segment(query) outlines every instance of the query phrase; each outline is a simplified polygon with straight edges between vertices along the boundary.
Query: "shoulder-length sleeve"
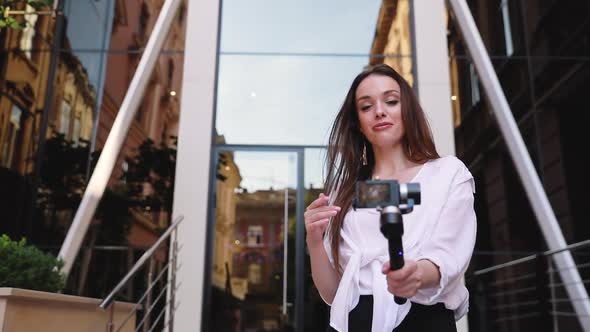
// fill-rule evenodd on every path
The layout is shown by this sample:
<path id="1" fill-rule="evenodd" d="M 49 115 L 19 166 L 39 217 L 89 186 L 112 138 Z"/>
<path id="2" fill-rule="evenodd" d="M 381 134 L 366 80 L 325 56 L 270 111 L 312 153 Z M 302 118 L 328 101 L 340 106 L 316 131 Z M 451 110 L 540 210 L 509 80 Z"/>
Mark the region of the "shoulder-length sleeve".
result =
<path id="1" fill-rule="evenodd" d="M 471 259 L 476 239 L 476 217 L 474 209 L 474 197 L 475 187 L 474 180 L 471 174 L 462 163 L 461 166 L 453 178 L 445 204 L 444 204 L 430 236 L 420 249 L 416 260 L 426 259 L 438 266 L 441 278 L 438 287 L 419 290 L 416 297 L 422 304 L 432 304 L 446 301 L 453 291 L 462 285 L 462 279 Z"/>

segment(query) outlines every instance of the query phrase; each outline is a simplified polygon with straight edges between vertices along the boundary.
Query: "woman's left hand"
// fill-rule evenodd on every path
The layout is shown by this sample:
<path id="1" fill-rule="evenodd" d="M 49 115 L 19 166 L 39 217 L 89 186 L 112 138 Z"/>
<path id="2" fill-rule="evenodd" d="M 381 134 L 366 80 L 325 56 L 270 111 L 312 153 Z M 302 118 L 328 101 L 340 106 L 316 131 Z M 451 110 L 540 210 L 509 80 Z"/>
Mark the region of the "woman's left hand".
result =
<path id="1" fill-rule="evenodd" d="M 423 280 L 423 273 L 416 261 L 410 260 L 405 260 L 405 263 L 402 269 L 391 271 L 389 262 L 386 262 L 383 266 L 382 273 L 386 275 L 386 278 L 389 292 L 399 297 L 408 298 L 413 297 L 422 286 Z"/>

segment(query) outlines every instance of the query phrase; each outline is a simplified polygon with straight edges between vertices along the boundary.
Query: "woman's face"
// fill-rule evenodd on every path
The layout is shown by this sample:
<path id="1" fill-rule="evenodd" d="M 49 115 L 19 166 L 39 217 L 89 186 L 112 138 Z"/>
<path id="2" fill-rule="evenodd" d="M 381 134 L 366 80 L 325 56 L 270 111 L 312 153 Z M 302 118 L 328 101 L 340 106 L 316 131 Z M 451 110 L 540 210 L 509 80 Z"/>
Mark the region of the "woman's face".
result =
<path id="1" fill-rule="evenodd" d="M 392 78 L 388 76 L 372 74 L 363 80 L 358 86 L 355 97 L 358 117 L 361 131 L 372 145 L 379 146 L 392 146 L 401 141 L 405 131 L 402 121 L 401 108 L 401 97 L 399 84 Z"/>

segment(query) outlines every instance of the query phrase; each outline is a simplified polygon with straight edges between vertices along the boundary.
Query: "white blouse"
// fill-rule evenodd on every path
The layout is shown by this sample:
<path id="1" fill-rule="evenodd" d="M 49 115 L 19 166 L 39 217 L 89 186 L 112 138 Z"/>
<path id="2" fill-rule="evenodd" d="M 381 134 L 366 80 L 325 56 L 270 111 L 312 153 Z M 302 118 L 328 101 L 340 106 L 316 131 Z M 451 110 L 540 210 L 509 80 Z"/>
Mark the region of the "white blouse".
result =
<path id="1" fill-rule="evenodd" d="M 439 286 L 421 290 L 409 300 L 420 304 L 429 305 L 443 302 L 447 309 L 453 310 L 456 321 L 468 311 L 468 292 L 462 281 L 473 251 L 476 237 L 476 217 L 473 206 L 475 187 L 472 175 L 461 161 L 455 157 L 449 156 L 426 162 L 411 182 L 418 182 L 421 186 L 421 204 L 415 206 L 413 212 L 403 215 L 404 226 L 403 245 L 405 258 L 415 260 L 428 259 L 439 267 L 441 276 Z M 372 331 L 391 331 L 399 325 L 410 309 L 410 301 L 400 306 L 394 302 L 392 294 L 388 292 L 386 279 L 382 271 L 383 264 L 389 260 L 387 240 L 380 231 L 380 223 L 379 212 L 374 209 L 351 209 L 346 214 L 340 234 L 342 238 L 340 245 L 340 263 L 344 271 L 335 296 L 331 304 L 330 325 L 339 332 L 348 332 L 348 314 L 358 303 L 360 295 L 373 294 L 373 314 Z M 331 263 L 334 265 L 330 244 L 330 238 L 326 236 L 323 244 Z"/>

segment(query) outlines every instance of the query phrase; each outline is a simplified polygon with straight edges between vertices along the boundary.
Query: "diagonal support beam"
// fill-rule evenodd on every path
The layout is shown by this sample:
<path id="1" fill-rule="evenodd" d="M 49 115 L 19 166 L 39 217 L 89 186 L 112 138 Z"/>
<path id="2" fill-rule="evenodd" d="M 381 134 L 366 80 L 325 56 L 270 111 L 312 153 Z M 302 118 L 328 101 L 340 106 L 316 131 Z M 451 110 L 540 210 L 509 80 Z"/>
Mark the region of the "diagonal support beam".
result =
<path id="1" fill-rule="evenodd" d="M 111 129 L 104 147 L 83 196 L 82 200 L 59 253 L 59 258 L 64 260 L 63 272 L 67 278 L 70 272 L 97 206 L 102 197 L 122 146 L 127 136 L 130 125 L 133 120 L 146 88 L 173 20 L 182 0 L 166 0 L 161 10 L 130 85 Z"/>
<path id="2" fill-rule="evenodd" d="M 468 6 L 465 0 L 448 0 L 453 12 L 484 89 L 486 95 L 491 105 L 502 134 L 534 212 L 546 242 L 550 250 L 555 250 L 563 248 L 567 245 L 556 217 L 525 145 L 506 98 Z M 555 263 L 583 330 L 590 331 L 590 300 L 577 268 L 570 268 L 576 265 L 569 250 L 553 255 Z"/>

